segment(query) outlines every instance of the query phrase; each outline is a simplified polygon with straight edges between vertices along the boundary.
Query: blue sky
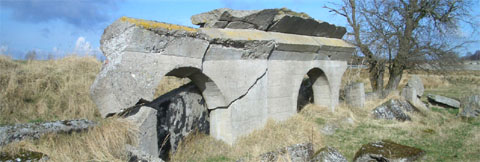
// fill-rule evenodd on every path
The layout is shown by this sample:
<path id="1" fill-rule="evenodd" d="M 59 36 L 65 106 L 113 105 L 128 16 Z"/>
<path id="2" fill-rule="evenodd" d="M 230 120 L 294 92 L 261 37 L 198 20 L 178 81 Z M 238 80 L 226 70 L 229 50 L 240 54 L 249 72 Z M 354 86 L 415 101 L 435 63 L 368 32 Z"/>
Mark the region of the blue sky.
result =
<path id="1" fill-rule="evenodd" d="M 35 50 L 41 59 L 46 58 L 49 53 L 58 58 L 70 53 L 100 55 L 99 46 L 99 41 L 104 29 L 115 20 L 122 16 L 126 16 L 195 27 L 190 21 L 190 16 L 218 8 L 249 9 L 277 8 L 286 7 L 299 12 L 304 12 L 317 19 L 325 21 L 342 26 L 346 26 L 346 22 L 343 17 L 337 16 L 322 7 L 338 0 L 0 0 L 0 54 L 6 54 L 21 60 L 28 51 Z M 480 43 L 476 43 L 469 46 L 464 52 L 480 50 Z M 475 14 L 480 15 L 478 10 Z"/>

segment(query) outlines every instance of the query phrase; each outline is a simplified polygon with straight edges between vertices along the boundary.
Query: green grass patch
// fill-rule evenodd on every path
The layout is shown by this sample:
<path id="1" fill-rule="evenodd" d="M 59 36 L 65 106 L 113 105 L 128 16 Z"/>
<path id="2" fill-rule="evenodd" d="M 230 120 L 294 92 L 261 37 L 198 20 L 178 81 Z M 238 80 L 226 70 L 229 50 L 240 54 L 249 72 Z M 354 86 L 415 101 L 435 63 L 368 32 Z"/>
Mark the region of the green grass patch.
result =
<path id="1" fill-rule="evenodd" d="M 319 125 L 324 125 L 326 123 L 325 119 L 319 117 L 315 119 L 315 123 L 317 123 Z"/>
<path id="2" fill-rule="evenodd" d="M 217 156 L 208 158 L 204 161 L 208 162 L 224 162 L 233 161 L 233 160 L 225 156 L 221 155 L 222 156 Z"/>

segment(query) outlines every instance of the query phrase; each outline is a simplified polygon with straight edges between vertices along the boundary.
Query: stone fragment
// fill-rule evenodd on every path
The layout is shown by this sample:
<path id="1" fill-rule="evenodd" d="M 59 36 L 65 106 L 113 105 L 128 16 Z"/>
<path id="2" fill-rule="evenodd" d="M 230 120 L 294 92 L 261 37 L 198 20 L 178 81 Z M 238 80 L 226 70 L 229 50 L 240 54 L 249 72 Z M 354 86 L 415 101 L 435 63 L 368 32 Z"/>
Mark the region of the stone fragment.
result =
<path id="1" fill-rule="evenodd" d="M 219 20 L 232 22 L 237 21 L 246 22 L 244 23 L 252 24 L 255 28 L 256 29 L 266 31 L 269 26 L 272 22 L 275 17 L 278 13 L 278 9 L 266 9 L 262 10 L 237 10 L 227 11 L 223 13 Z"/>
<path id="2" fill-rule="evenodd" d="M 335 134 L 335 133 L 338 128 L 338 126 L 336 124 L 328 123 L 327 124 L 326 123 L 320 131 L 323 134 L 329 136 Z"/>
<path id="3" fill-rule="evenodd" d="M 351 84 L 346 86 L 345 89 L 345 99 L 348 106 L 358 108 L 363 108 L 365 104 L 365 97 L 364 84 L 362 83 L 353 83 Z"/>
<path id="4" fill-rule="evenodd" d="M 313 154 L 313 144 L 311 143 L 306 143 L 302 144 L 297 144 L 280 149 L 277 151 L 270 152 L 260 155 L 260 158 L 262 162 L 270 162 L 285 161 L 298 162 L 302 162 L 309 161 Z"/>
<path id="5" fill-rule="evenodd" d="M 370 161 L 385 162 L 394 161 L 401 162 L 399 161 L 406 162 L 415 161 L 420 159 L 426 152 L 422 150 L 417 148 L 401 145 L 387 140 L 383 140 L 381 141 L 369 143 L 364 145 L 357 151 L 353 160 L 355 162 L 372 162 Z"/>
<path id="6" fill-rule="evenodd" d="M 458 115 L 462 117 L 470 118 L 474 118 L 479 116 L 480 114 L 480 94 L 473 94 L 475 95 L 468 96 L 463 98 L 459 114 Z"/>
<path id="7" fill-rule="evenodd" d="M 428 109 L 424 103 L 422 102 L 417 94 L 417 89 L 414 88 L 409 85 L 406 85 L 402 90 L 401 95 L 402 97 L 414 106 L 418 108 L 421 108 L 425 110 Z"/>
<path id="8" fill-rule="evenodd" d="M 152 155 L 147 153 L 132 146 L 127 144 L 126 146 L 127 156 L 129 158 L 127 158 L 129 162 L 164 162 L 163 160 L 158 157 L 152 156 Z"/>
<path id="9" fill-rule="evenodd" d="M 155 157 L 159 157 L 158 139 L 157 134 L 157 110 L 154 109 L 150 107 L 144 106 L 138 108 L 138 110 L 135 114 L 131 114 L 131 116 L 127 116 L 126 119 L 130 120 L 134 125 L 138 127 L 137 141 L 138 145 L 136 149 L 147 153 Z"/>
<path id="10" fill-rule="evenodd" d="M 424 91 L 424 85 L 420 77 L 416 75 L 414 75 L 408 80 L 407 85 L 408 86 L 414 88 L 416 91 L 417 96 L 420 97 L 423 95 Z"/>
<path id="11" fill-rule="evenodd" d="M 43 153 L 26 150 L 21 149 L 21 150 L 16 152 L 15 155 L 12 155 L 8 153 L 4 152 L 0 152 L 0 161 L 5 162 L 23 162 L 21 161 L 30 162 L 45 162 L 49 161 L 49 157 Z"/>
<path id="12" fill-rule="evenodd" d="M 373 110 L 373 114 L 376 119 L 389 119 L 387 120 L 395 119 L 400 121 L 411 120 L 410 116 L 407 115 L 406 112 L 410 112 L 417 111 L 416 108 L 411 105 L 411 104 L 404 100 L 396 99 L 392 99 L 388 101 L 377 107 Z"/>
<path id="13" fill-rule="evenodd" d="M 427 94 L 428 101 L 433 104 L 436 105 L 449 108 L 453 108 L 458 109 L 460 106 L 460 102 L 454 99 L 438 95 L 430 94 L 428 96 Z"/>
<path id="14" fill-rule="evenodd" d="M 39 123 L 33 123 L 19 124 L 7 126 L 0 127 L 0 146 L 2 146 L 12 142 L 19 141 L 26 139 L 38 139 L 43 135 L 47 133 L 67 133 L 84 131 L 96 125 L 93 121 L 82 119 L 76 120 L 65 120 L 49 122 Z"/>
<path id="15" fill-rule="evenodd" d="M 219 8 L 221 9 L 216 9 L 211 11 L 191 16 L 191 20 L 192 24 L 199 25 L 201 26 L 199 27 L 215 27 L 214 25 L 218 20 L 223 13 L 228 10 L 232 10 L 231 9 L 225 8 Z"/>
<path id="16" fill-rule="evenodd" d="M 225 28 L 238 29 L 255 29 L 255 25 L 248 23 L 239 21 L 235 21 L 233 22 L 227 23 L 229 24 L 225 26 Z"/>
<path id="17" fill-rule="evenodd" d="M 307 35 L 322 37 L 336 38 L 341 39 L 346 32 L 346 29 L 342 27 L 337 27 L 334 25 L 326 22 L 320 21 L 310 18 L 297 17 L 297 16 L 284 15 L 281 19 L 274 23 L 268 30 L 269 31 L 277 32 L 294 34 Z"/>
<path id="18" fill-rule="evenodd" d="M 348 162 L 346 158 L 338 151 L 335 148 L 328 146 L 321 149 L 315 153 L 310 161 L 311 162 Z"/>

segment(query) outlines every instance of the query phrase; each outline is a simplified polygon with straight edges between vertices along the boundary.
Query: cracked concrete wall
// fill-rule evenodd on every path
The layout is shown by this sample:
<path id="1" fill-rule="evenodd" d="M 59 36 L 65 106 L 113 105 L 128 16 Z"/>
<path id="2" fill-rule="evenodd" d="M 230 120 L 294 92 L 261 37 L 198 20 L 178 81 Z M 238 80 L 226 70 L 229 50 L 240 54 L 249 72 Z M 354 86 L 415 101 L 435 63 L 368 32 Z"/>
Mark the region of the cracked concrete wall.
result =
<path id="1" fill-rule="evenodd" d="M 283 120 L 297 113 L 297 103 L 298 93 L 303 77 L 310 72 L 312 78 L 316 78 L 314 85 L 314 96 L 315 104 L 327 106 L 333 111 L 338 101 L 338 96 L 341 78 L 347 66 L 346 61 L 336 60 L 335 56 L 351 54 L 355 50 L 352 46 L 340 39 L 316 37 L 241 29 L 196 29 L 168 24 L 128 18 L 120 18 L 106 29 L 101 41 L 101 49 L 107 58 L 91 89 L 91 96 L 104 117 L 112 113 L 118 113 L 124 108 L 135 105 L 139 99 L 152 100 L 156 88 L 163 76 L 170 75 L 190 78 L 200 90 L 210 112 L 210 134 L 214 137 L 232 144 L 238 137 L 249 133 L 255 129 L 261 128 L 268 119 Z M 314 75 L 310 71 L 318 73 Z"/>

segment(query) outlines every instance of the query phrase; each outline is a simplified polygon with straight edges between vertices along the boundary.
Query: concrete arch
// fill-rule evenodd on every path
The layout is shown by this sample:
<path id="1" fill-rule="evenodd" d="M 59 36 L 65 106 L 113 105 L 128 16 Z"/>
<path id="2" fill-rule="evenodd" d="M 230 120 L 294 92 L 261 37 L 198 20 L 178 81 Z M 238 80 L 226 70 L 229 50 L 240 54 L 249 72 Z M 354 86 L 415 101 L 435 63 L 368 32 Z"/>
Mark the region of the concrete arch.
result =
<path id="1" fill-rule="evenodd" d="M 202 95 L 204 98 L 208 109 L 213 109 L 217 107 L 223 107 L 227 105 L 224 96 L 218 87 L 213 80 L 212 80 L 199 69 L 194 67 L 178 67 L 174 69 L 173 69 L 165 74 L 165 76 L 174 76 L 182 78 L 186 77 L 190 79 L 197 87 L 201 91 Z"/>
<path id="2" fill-rule="evenodd" d="M 331 107 L 332 104 L 330 84 L 326 74 L 325 75 L 324 71 L 319 68 L 311 68 L 307 73 L 312 84 L 313 96 L 313 98 L 314 104 L 327 107 Z"/>

